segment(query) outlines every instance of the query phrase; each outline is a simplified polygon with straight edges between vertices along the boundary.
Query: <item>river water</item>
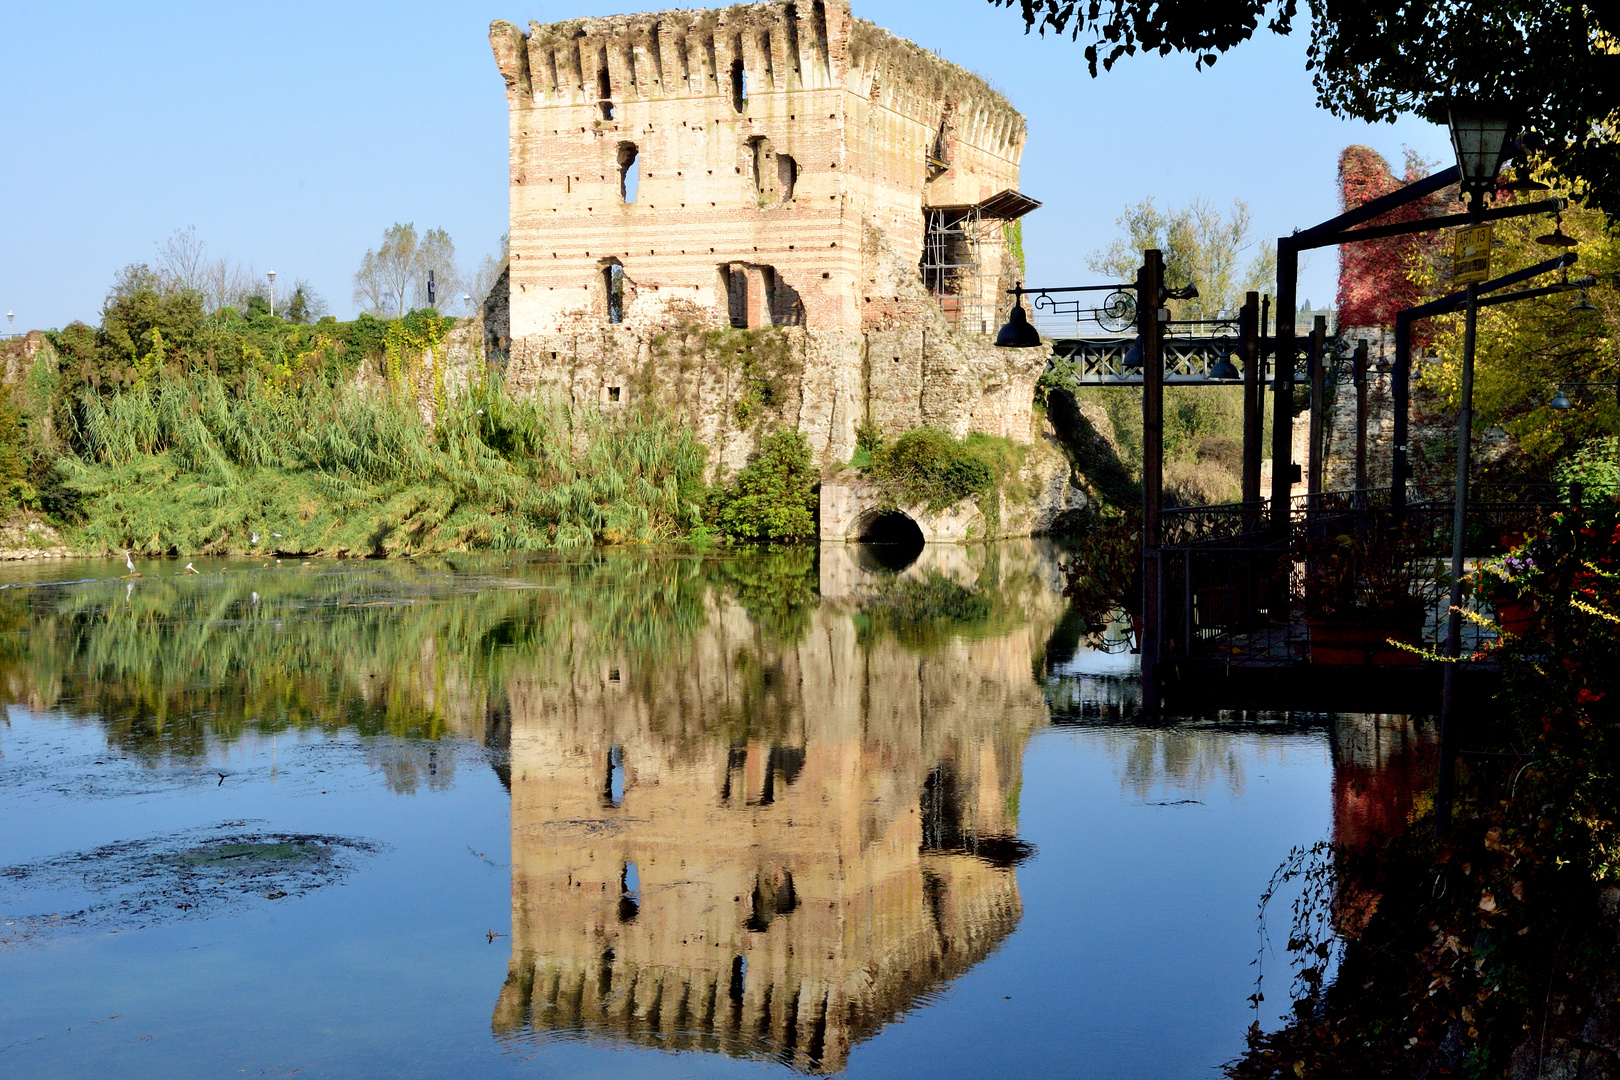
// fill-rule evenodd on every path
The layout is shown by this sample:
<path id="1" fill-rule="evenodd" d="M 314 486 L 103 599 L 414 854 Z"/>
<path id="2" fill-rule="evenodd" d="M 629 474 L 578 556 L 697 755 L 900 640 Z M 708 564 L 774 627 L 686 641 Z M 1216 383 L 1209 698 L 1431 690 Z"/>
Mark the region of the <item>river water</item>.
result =
<path id="1" fill-rule="evenodd" d="M 342 562 L 150 561 L 129 578 L 122 563 L 39 564 L 0 571 L 0 1076 L 630 1077 L 857 1076 L 1207 1077 L 1238 1053 L 1251 1020 L 1272 1024 L 1286 1003 L 1286 959 L 1265 951 L 1267 1002 L 1253 1012 L 1258 898 L 1290 849 L 1329 838 L 1351 843 L 1402 821 L 1425 734 L 1398 717 L 1246 715 L 1142 723 L 1129 652 L 1083 642 L 1060 594 L 1059 551 L 1034 543 L 930 550 L 902 573 L 844 547 L 731 557 L 609 552 L 569 559 Z"/>

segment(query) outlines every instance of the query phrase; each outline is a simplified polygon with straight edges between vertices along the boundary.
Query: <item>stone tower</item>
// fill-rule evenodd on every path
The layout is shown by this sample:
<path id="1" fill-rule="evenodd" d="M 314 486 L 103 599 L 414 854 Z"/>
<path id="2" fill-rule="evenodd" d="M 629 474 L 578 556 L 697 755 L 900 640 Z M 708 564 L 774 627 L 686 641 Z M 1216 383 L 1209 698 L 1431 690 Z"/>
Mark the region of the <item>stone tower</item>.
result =
<path id="1" fill-rule="evenodd" d="M 843 1 L 750 4 L 709 11 L 679 11 L 491 28 L 492 47 L 507 89 L 510 118 L 511 256 L 504 294 L 507 377 L 519 389 L 548 386 L 609 408 L 651 393 L 695 423 L 726 471 L 747 457 L 762 422 L 799 425 L 824 461 L 847 459 L 862 422 L 892 434 L 923 424 L 1030 440 L 1030 395 L 1045 358 L 1036 350 L 993 350 L 989 342 L 1008 308 L 1005 290 L 1021 274 L 1008 246 L 1009 226 L 1039 204 L 1017 192 L 1024 118 L 980 78 L 853 15 Z M 747 339 L 734 348 L 722 331 L 775 329 L 786 342 L 760 372 Z M 751 378 L 770 384 L 763 410 L 738 410 Z"/>

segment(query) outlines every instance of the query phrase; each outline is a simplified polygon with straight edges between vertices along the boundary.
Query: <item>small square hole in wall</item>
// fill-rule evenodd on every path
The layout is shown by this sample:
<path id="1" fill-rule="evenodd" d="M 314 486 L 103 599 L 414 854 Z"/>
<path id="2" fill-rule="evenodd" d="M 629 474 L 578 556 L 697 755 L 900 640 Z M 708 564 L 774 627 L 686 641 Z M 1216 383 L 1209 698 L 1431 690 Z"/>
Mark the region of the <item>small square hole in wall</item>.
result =
<path id="1" fill-rule="evenodd" d="M 621 399 L 621 388 L 617 386 L 612 386 L 608 388 L 608 398 L 609 402 L 619 402 Z"/>
<path id="2" fill-rule="evenodd" d="M 620 669 L 616 668 L 611 668 L 609 674 L 609 680 L 613 682 L 619 682 L 621 678 Z"/>

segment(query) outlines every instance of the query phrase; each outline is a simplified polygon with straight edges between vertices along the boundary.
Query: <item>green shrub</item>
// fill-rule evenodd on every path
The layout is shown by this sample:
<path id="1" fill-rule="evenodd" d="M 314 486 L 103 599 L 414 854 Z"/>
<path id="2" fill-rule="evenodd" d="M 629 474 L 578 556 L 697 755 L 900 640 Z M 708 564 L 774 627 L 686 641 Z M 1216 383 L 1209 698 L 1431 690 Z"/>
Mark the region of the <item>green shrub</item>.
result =
<path id="1" fill-rule="evenodd" d="M 722 534 L 736 541 L 793 542 L 811 540 L 815 537 L 816 479 L 809 442 L 797 428 L 784 428 L 767 437 L 760 451 L 715 499 L 715 523 Z"/>
<path id="2" fill-rule="evenodd" d="M 868 476 L 879 483 L 894 502 L 904 505 L 926 503 L 929 511 L 938 511 L 970 496 L 988 494 L 994 487 L 997 479 L 991 465 L 983 455 L 938 429 L 924 427 L 909 431 L 875 454 Z"/>
<path id="3" fill-rule="evenodd" d="M 1571 487 L 1575 484 L 1581 485 L 1584 499 L 1607 496 L 1612 497 L 1620 493 L 1620 479 L 1617 475 L 1617 441 L 1615 436 L 1594 438 L 1584 444 L 1574 454 L 1556 467 L 1554 477 L 1563 490 L 1563 499 L 1568 500 L 1571 496 Z"/>

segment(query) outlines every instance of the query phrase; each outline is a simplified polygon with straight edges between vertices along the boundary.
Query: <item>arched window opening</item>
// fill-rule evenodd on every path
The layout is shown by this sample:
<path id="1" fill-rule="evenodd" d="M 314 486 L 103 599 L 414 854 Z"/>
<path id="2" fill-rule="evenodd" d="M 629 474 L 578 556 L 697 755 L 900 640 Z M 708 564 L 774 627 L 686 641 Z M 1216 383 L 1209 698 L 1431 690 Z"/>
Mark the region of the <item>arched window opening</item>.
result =
<path id="1" fill-rule="evenodd" d="M 619 181 L 621 200 L 627 204 L 635 204 L 639 187 L 639 154 L 637 146 L 632 143 L 620 143 L 617 149 L 617 159 L 619 170 Z"/>
<path id="2" fill-rule="evenodd" d="M 792 199 L 799 170 L 794 158 L 788 155 L 778 153 L 777 158 L 779 197 L 782 202 Z"/>
<path id="3" fill-rule="evenodd" d="M 607 316 L 609 324 L 621 324 L 624 320 L 624 271 L 622 265 L 615 261 L 604 266 L 602 271 L 605 291 Z"/>
<path id="4" fill-rule="evenodd" d="M 598 65 L 598 93 L 600 113 L 603 120 L 612 120 L 614 116 L 614 108 L 611 98 L 611 84 L 606 52 L 604 48 L 599 54 Z"/>
<path id="5" fill-rule="evenodd" d="M 743 61 L 740 56 L 732 62 L 731 76 L 732 94 L 734 111 L 741 113 L 745 110 L 747 102 L 746 72 Z M 740 53 L 740 40 L 737 48 Z"/>
<path id="6" fill-rule="evenodd" d="M 748 285 L 746 268 L 739 264 L 722 265 L 719 269 L 721 288 L 726 299 L 728 324 L 733 328 L 745 329 L 749 327 L 747 300 Z"/>

